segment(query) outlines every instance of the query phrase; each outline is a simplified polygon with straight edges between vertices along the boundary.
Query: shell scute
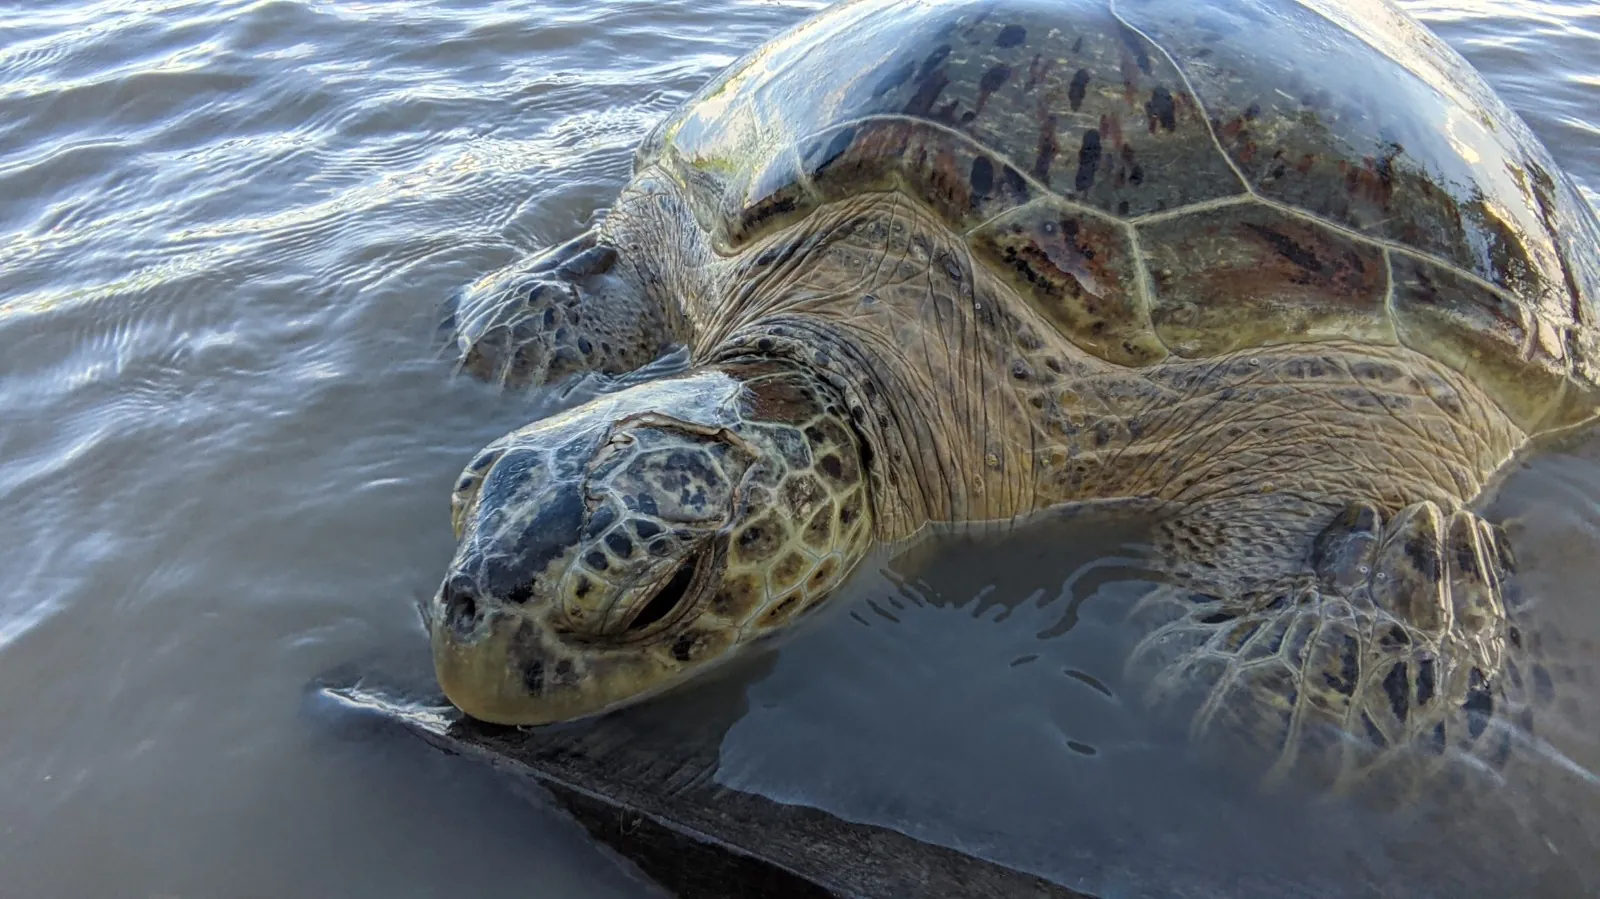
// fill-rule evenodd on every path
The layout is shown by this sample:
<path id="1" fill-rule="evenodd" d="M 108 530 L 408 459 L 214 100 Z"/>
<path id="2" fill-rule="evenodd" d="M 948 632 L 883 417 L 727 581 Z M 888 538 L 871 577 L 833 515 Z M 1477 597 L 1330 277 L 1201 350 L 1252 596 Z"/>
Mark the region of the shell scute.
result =
<path id="1" fill-rule="evenodd" d="M 1108 360 L 1128 365 L 1146 365 L 1164 358 L 1169 354 L 1155 333 L 1138 284 L 1138 259 L 1126 226 L 1053 199 L 1044 199 L 999 216 L 968 236 L 977 256 L 1016 290 L 1028 299 L 1053 325 L 1075 343 Z"/>
<path id="2" fill-rule="evenodd" d="M 964 230 L 1030 198 L 1033 191 L 1019 172 L 978 144 L 958 134 L 911 120 L 873 120 L 830 129 L 809 139 L 802 151 L 804 171 L 822 200 L 841 200 L 867 191 L 900 188 L 934 208 L 954 228 Z"/>
<path id="3" fill-rule="evenodd" d="M 1524 304 L 1490 289 L 1446 267 L 1397 254 L 1393 260 L 1394 294 L 1391 308 L 1401 342 L 1468 375 L 1506 408 L 1521 427 L 1534 429 L 1558 409 L 1570 368 L 1567 345 L 1571 331 L 1535 314 Z"/>
<path id="4" fill-rule="evenodd" d="M 1447 261 L 1478 277 L 1539 303 L 1571 295 L 1558 277 L 1561 255 L 1522 173 L 1548 156 L 1517 119 L 1459 57 L 1390 4 L 1359 0 L 1354 6 L 1294 0 L 1249 0 L 1234 4 L 1195 3 L 1190 0 L 1129 0 L 1118 4 L 1124 15 L 1174 56 L 1210 114 L 1222 149 L 1260 195 L 1373 237 L 1398 242 Z"/>
<path id="5" fill-rule="evenodd" d="M 1143 225 L 1137 230 L 1150 268 L 1151 315 L 1156 330 L 1172 352 L 1189 357 L 1214 355 L 1253 346 L 1340 338 L 1394 344 L 1396 337 L 1384 311 L 1387 278 L 1382 249 L 1350 239 L 1322 225 L 1259 204 L 1249 203 L 1201 211 Z"/>

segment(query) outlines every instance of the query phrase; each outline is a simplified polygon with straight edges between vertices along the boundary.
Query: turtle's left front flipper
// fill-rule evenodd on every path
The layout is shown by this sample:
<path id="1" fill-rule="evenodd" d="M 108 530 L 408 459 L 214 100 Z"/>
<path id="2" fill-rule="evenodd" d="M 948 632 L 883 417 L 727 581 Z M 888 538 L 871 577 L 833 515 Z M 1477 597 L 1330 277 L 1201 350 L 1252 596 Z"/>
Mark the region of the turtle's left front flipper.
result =
<path id="1" fill-rule="evenodd" d="M 593 230 L 546 251 L 526 263 L 486 277 L 451 300 L 443 328 L 458 355 L 458 368 L 474 377 L 511 388 L 542 386 L 585 371 L 624 374 L 652 361 L 681 339 L 677 325 L 679 316 L 647 288 L 603 236 Z"/>
<path id="2" fill-rule="evenodd" d="M 1384 793 L 1421 786 L 1423 773 L 1464 754 L 1497 768 L 1511 751 L 1516 726 L 1501 703 L 1508 685 L 1522 676 L 1508 658 L 1520 635 L 1506 611 L 1507 577 L 1514 563 L 1501 531 L 1468 509 L 1445 510 L 1433 502 L 1414 503 L 1386 518 L 1373 503 L 1356 502 L 1335 513 L 1320 529 L 1310 529 L 1300 559 L 1262 559 L 1236 526 L 1222 534 L 1210 514 L 1182 514 L 1165 525 L 1169 545 L 1180 548 L 1170 562 L 1172 578 L 1142 600 L 1132 614 L 1148 632 L 1129 656 L 1129 672 L 1150 705 L 1189 716 L 1191 737 L 1263 755 L 1269 781 L 1286 781 L 1342 794 L 1382 776 Z M 1234 508 L 1269 545 L 1280 501 L 1264 494 L 1255 515 Z"/>

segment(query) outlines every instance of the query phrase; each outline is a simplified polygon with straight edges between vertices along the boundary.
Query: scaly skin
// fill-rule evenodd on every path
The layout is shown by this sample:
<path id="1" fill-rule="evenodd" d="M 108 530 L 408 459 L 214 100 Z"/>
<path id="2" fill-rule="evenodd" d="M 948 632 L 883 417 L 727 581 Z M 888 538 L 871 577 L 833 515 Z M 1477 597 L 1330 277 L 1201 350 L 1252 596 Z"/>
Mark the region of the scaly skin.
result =
<path id="1" fill-rule="evenodd" d="M 775 634 L 821 604 L 864 555 L 872 541 L 858 444 L 813 376 L 778 364 L 753 362 L 709 368 L 598 400 L 579 411 L 542 420 L 491 444 L 473 461 L 457 486 L 452 505 L 460 546 L 437 603 L 433 637 L 440 682 L 456 704 L 480 719 L 511 723 L 543 723 L 590 715 L 658 692 L 730 656 L 733 649 Z"/>
<path id="2" fill-rule="evenodd" d="M 468 467 L 454 504 L 461 547 L 432 610 L 432 635 L 440 679 L 452 702 L 484 720 L 526 724 L 565 720 L 628 704 L 689 679 L 818 608 L 873 546 L 910 537 L 930 522 L 1000 521 L 1064 503 L 1129 496 L 1165 501 L 1173 510 L 1159 529 L 1165 581 L 1131 614 L 1148 632 L 1129 664 L 1149 703 L 1193 716 L 1195 735 L 1252 746 L 1271 764 L 1343 791 L 1405 747 L 1433 754 L 1462 745 L 1490 762 L 1505 760 L 1500 719 L 1517 678 L 1506 671 L 1505 645 L 1518 639 L 1500 588 L 1510 560 L 1501 537 L 1468 507 L 1527 436 L 1471 380 L 1406 347 L 1334 340 L 1290 344 L 1130 369 L 1082 352 L 997 279 L 933 213 L 898 193 L 869 193 L 841 201 L 725 260 L 698 245 L 672 189 L 645 173 L 616 207 L 601 237 L 638 271 L 672 273 L 672 288 L 640 278 L 639 303 L 682 303 L 657 318 L 681 324 L 698 368 L 689 375 L 616 393 L 508 435 Z M 630 518 L 676 535 L 658 554 L 644 552 Z"/>

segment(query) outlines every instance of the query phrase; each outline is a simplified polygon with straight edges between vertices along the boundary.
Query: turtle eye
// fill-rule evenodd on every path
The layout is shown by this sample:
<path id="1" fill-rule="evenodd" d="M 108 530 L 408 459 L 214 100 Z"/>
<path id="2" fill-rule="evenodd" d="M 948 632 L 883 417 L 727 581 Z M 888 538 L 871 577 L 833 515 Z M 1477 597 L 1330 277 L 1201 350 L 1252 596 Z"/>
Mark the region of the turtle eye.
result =
<path id="1" fill-rule="evenodd" d="M 466 513 L 476 498 L 490 468 L 504 454 L 502 449 L 485 449 L 465 468 L 454 486 L 451 497 L 451 514 L 453 530 L 457 539 L 461 537 Z"/>
<path id="2" fill-rule="evenodd" d="M 667 617 L 689 596 L 704 557 L 704 553 L 696 553 L 684 561 L 669 580 L 655 592 L 625 629 L 630 634 L 642 631 Z"/>

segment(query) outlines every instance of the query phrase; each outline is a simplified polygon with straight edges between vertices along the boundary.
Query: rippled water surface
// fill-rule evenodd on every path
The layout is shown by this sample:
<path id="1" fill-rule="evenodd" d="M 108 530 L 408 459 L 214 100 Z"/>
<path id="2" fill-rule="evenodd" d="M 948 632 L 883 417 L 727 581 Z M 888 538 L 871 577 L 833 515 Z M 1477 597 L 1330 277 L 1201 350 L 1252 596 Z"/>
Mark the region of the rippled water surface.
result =
<path id="1" fill-rule="evenodd" d="M 0 894 L 21 899 L 81 896 L 646 896 L 650 890 L 555 813 L 507 794 L 487 773 L 403 741 L 349 737 L 307 712 L 306 685 L 327 670 L 352 663 L 422 685 L 431 672 L 413 601 L 432 590 L 452 548 L 446 509 L 449 484 L 474 449 L 568 399 L 502 395 L 451 375 L 431 341 L 439 302 L 462 283 L 589 224 L 627 175 L 632 146 L 651 123 L 736 55 L 823 4 L 807 2 L 400 2 L 0 1 L 0 572 Z M 1227 804 L 1220 785 L 1149 752 L 1097 676 L 1092 615 L 1061 640 L 1062 604 L 1016 603 L 1016 597 L 1090 595 L 1118 545 L 1104 529 L 1050 537 L 1079 548 L 1071 567 L 1035 544 L 946 556 L 938 591 L 869 572 L 855 588 L 859 607 L 783 651 L 747 688 L 748 715 L 726 735 L 721 781 L 887 825 L 1127 896 L 1161 879 L 1222 889 L 1261 883 L 1362 896 L 1454 836 L 1423 831 L 1392 833 L 1338 813 Z M 1600 8 L 1587 1 L 1421 0 L 1408 6 L 1479 66 L 1586 188 L 1600 188 Z M 1586 628 L 1600 564 L 1600 455 L 1590 443 L 1565 447 L 1518 473 L 1499 502 L 1540 589 Z M 1538 861 L 1497 860 L 1496 869 L 1556 871 L 1525 894 L 1572 895 L 1599 890 L 1592 845 L 1568 838 L 1594 819 L 1577 801 L 1489 823 L 1548 847 Z"/>

